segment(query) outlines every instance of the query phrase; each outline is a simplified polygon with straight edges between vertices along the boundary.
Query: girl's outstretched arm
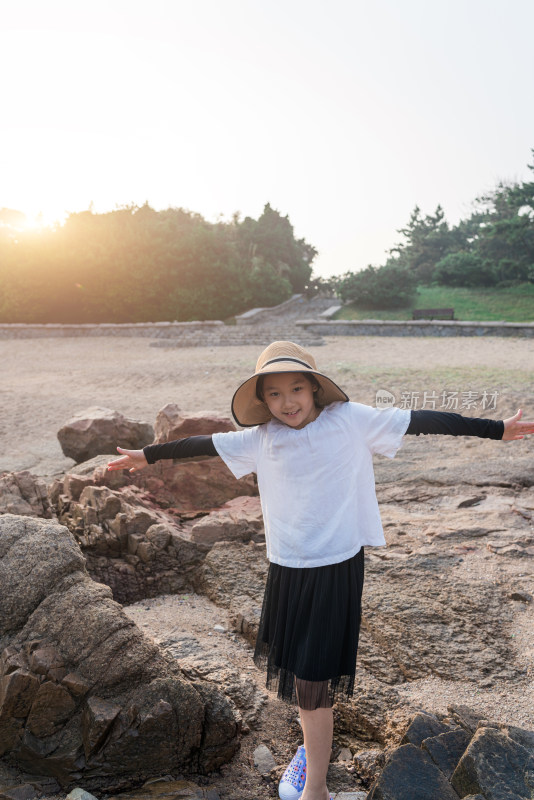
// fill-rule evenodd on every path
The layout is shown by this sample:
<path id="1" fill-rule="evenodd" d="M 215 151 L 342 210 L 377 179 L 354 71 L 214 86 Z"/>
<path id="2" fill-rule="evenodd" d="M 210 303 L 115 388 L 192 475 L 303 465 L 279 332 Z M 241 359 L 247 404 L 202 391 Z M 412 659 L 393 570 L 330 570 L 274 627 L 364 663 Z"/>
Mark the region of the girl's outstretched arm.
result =
<path id="1" fill-rule="evenodd" d="M 108 471 L 127 469 L 130 472 L 134 472 L 147 466 L 148 462 L 144 454 L 143 450 L 130 450 L 117 447 L 117 451 L 122 454 L 122 457 L 114 461 L 109 462 L 107 466 Z"/>
<path id="2" fill-rule="evenodd" d="M 509 441 L 522 439 L 527 435 L 534 433 L 534 422 L 521 421 L 522 411 L 520 408 L 515 415 L 503 421 L 504 427 L 504 432 L 502 438 L 503 441 Z"/>
<path id="3" fill-rule="evenodd" d="M 213 444 L 211 435 L 198 435 L 160 444 L 148 445 L 142 450 L 128 450 L 117 447 L 118 452 L 124 453 L 123 457 L 108 463 L 108 471 L 126 469 L 132 472 L 141 469 L 160 460 L 169 459 L 177 459 L 201 456 L 219 456 Z"/>
<path id="4" fill-rule="evenodd" d="M 433 434 L 455 436 L 473 436 L 501 440 L 504 432 L 504 423 L 500 420 L 467 417 L 457 413 L 431 410 L 411 410 L 410 422 L 406 431 L 407 435 Z"/>
<path id="5" fill-rule="evenodd" d="M 521 422 L 522 411 L 520 410 L 512 417 L 505 420 L 496 420 L 466 417 L 456 413 L 427 410 L 412 410 L 409 425 L 406 431 L 407 435 L 416 435 L 439 434 L 455 436 L 472 436 L 509 441 L 523 438 L 527 435 L 534 433 L 534 422 Z"/>

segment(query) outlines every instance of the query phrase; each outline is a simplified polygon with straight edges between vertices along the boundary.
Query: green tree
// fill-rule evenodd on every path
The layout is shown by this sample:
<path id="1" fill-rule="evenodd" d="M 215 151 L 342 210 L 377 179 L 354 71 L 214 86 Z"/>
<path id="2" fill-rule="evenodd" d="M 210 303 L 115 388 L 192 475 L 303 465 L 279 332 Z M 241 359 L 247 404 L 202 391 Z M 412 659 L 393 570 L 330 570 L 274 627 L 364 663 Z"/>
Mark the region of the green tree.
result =
<path id="1" fill-rule="evenodd" d="M 450 253 L 440 260 L 436 266 L 434 277 L 437 282 L 447 286 L 467 287 L 484 286 L 493 286 L 497 281 L 494 271 L 478 252 L 459 251 L 454 253 Z"/>
<path id="2" fill-rule="evenodd" d="M 428 284 L 432 282 L 436 264 L 449 252 L 455 248 L 456 237 L 452 235 L 445 217 L 442 207 L 438 205 L 434 214 L 423 216 L 419 207 L 415 207 L 406 226 L 398 230 L 404 237 L 406 242 L 396 245 L 390 252 L 396 255 L 403 266 L 414 274 L 418 282 Z"/>
<path id="3" fill-rule="evenodd" d="M 244 257 L 260 257 L 273 268 L 279 276 L 288 280 L 293 292 L 303 292 L 312 275 L 312 263 L 317 253 L 314 247 L 305 242 L 304 239 L 295 240 L 293 227 L 287 216 L 283 216 L 267 203 L 264 208 L 261 216 L 256 220 L 246 217 L 243 222 L 238 224 L 238 235 L 241 251 Z"/>
<path id="4" fill-rule="evenodd" d="M 353 273 L 349 272 L 339 278 L 337 282 L 337 292 L 344 301 L 351 302 L 357 307 L 365 309 L 389 309 L 406 307 L 413 303 L 416 295 L 417 278 L 414 273 L 407 269 L 398 259 L 391 258 L 381 267 L 370 266 L 359 272 Z"/>
<path id="5" fill-rule="evenodd" d="M 264 211 L 259 231 L 271 225 L 281 259 L 266 259 L 258 243 L 245 243 L 237 216 L 229 223 L 209 223 L 200 215 L 174 207 L 158 212 L 146 204 L 140 207 L 131 204 L 100 215 L 89 210 L 69 215 L 64 224 L 55 230 L 32 236 L 23 232 L 0 237 L 0 322 L 129 322 L 228 318 L 255 305 L 269 306 L 287 299 L 293 291 L 290 279 L 299 263 L 290 260 L 299 248 L 311 258 L 313 247 L 287 239 L 284 251 L 275 230 L 292 231 L 289 221 L 275 212 Z M 248 220 L 247 227 L 254 230 L 258 221 Z"/>

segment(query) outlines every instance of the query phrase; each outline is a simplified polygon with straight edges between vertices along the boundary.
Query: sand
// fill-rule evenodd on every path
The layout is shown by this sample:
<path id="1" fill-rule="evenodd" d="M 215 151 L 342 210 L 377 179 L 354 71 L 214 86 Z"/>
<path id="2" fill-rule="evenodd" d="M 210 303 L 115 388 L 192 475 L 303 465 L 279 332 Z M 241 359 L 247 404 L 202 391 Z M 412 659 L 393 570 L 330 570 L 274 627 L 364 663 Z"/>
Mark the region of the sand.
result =
<path id="1" fill-rule="evenodd" d="M 186 412 L 205 410 L 229 413 L 231 397 L 237 385 L 252 373 L 258 353 L 258 347 L 245 346 L 182 348 L 151 347 L 149 338 L 95 338 L 0 340 L 0 360 L 3 376 L 0 392 L 0 470 L 30 469 L 36 474 L 49 477 L 62 471 L 73 463 L 64 457 L 56 437 L 57 431 L 74 413 L 95 405 L 116 409 L 127 416 L 153 422 L 158 410 L 168 403 L 176 403 Z M 514 411 L 517 403 L 531 403 L 530 410 L 533 415 L 534 340 L 511 338 L 455 338 L 331 337 L 324 346 L 311 348 L 319 367 L 343 387 L 353 400 L 374 405 L 377 389 L 387 389 L 400 398 L 401 393 L 417 392 L 421 404 L 424 392 L 476 392 L 480 400 L 482 391 L 499 392 L 495 411 L 482 411 L 481 405 L 463 413 L 499 418 Z"/>

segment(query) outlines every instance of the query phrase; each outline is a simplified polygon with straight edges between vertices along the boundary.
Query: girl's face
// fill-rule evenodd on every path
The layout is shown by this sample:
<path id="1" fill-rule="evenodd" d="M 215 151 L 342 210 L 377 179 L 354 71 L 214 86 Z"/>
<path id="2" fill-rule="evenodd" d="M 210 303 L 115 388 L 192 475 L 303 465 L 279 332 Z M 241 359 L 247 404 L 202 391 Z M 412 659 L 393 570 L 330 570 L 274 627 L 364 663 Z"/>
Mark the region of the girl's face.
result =
<path id="1" fill-rule="evenodd" d="M 321 409 L 316 407 L 314 400 L 315 388 L 303 373 L 292 372 L 267 375 L 264 379 L 262 397 L 273 417 L 295 429 L 300 429 L 304 427 L 310 422 L 316 419 Z"/>

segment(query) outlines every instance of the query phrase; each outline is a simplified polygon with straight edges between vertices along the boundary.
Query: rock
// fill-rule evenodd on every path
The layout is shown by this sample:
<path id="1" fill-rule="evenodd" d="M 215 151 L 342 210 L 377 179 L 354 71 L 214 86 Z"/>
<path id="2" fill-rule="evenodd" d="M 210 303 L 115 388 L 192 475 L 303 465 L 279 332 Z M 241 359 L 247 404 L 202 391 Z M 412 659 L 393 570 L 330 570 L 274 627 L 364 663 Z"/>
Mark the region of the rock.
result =
<path id="1" fill-rule="evenodd" d="M 219 457 L 202 457 L 201 459 L 163 460 L 132 475 L 131 482 L 152 495 L 156 504 L 161 508 L 174 510 L 179 514 L 194 513 L 200 510 L 211 511 L 220 507 L 232 499 L 241 496 L 252 496 L 258 493 L 255 478 L 252 474 L 236 480 L 228 468 Z"/>
<path id="2" fill-rule="evenodd" d="M 171 772 L 212 771 L 231 758 L 236 751 L 239 720 L 232 705 L 213 683 L 196 676 L 192 682 L 141 632 L 112 599 L 110 589 L 91 580 L 84 568 L 84 559 L 70 531 L 56 522 L 6 514 L 2 519 L 0 549 L 0 753 L 27 773 L 55 777 L 65 789 L 82 780 L 87 789 L 104 789 Z"/>
<path id="3" fill-rule="evenodd" d="M 230 609 L 230 618 L 236 621 L 245 601 L 258 610 L 256 614 L 248 619 L 247 628 L 254 637 L 257 630 L 268 566 L 264 546 L 251 542 L 247 544 L 220 542 L 215 544 L 194 576 L 195 590 L 205 595 L 219 606 Z"/>
<path id="4" fill-rule="evenodd" d="M 427 751 L 434 762 L 448 779 L 450 779 L 470 740 L 470 736 L 462 727 L 424 740 L 422 744 L 423 749 Z"/>
<path id="5" fill-rule="evenodd" d="M 464 705 L 449 704 L 447 708 L 448 712 L 454 721 L 470 734 L 472 735 L 477 729 L 479 723 L 483 718 L 481 714 Z"/>
<path id="6" fill-rule="evenodd" d="M 211 511 L 237 497 L 257 495 L 258 491 L 254 476 L 250 475 L 237 480 L 219 457 L 181 460 L 162 460 L 135 473 L 107 470 L 108 456 L 98 456 L 71 469 L 65 478 L 51 487 L 49 494 L 52 502 L 60 514 L 72 500 L 78 500 L 85 486 L 105 486 L 114 490 L 131 489 L 139 493 L 139 502 L 148 507 L 169 510 L 174 514 L 191 516 L 200 511 Z"/>
<path id="7" fill-rule="evenodd" d="M 206 549 L 190 541 L 189 532 L 173 518 L 156 508 L 145 508 L 139 504 L 147 498 L 137 487 L 124 487 L 120 490 L 113 490 L 105 486 L 87 485 L 81 492 L 78 500 L 65 501 L 59 510 L 59 518 L 72 532 L 86 557 L 88 573 L 97 581 L 106 584 L 112 589 L 114 598 L 121 603 L 129 603 L 164 593 L 176 593 L 191 590 L 192 573 L 204 558 Z"/>
<path id="8" fill-rule="evenodd" d="M 384 765 L 385 761 L 385 754 L 383 750 L 376 748 L 357 752 L 354 756 L 353 761 L 357 774 L 367 785 L 373 782 L 377 777 Z"/>
<path id="9" fill-rule="evenodd" d="M 159 444 L 195 435 L 209 435 L 219 432 L 235 431 L 235 426 L 229 418 L 207 411 L 192 415 L 182 415 L 177 404 L 168 404 L 158 412 L 155 424 L 155 442 Z"/>
<path id="10" fill-rule="evenodd" d="M 495 726 L 504 731 L 507 735 L 526 749 L 534 756 L 534 731 L 525 730 L 515 726 L 499 724 Z"/>
<path id="11" fill-rule="evenodd" d="M 0 800 L 35 800 L 42 795 L 32 784 L 26 783 L 13 786 L 5 787 L 0 787 Z"/>
<path id="12" fill-rule="evenodd" d="M 189 781 L 179 780 L 163 781 L 159 781 L 147 783 L 143 787 L 108 798 L 108 800 L 219 800 L 219 796 L 214 790 L 208 789 L 203 789 L 197 785 Z"/>
<path id="13" fill-rule="evenodd" d="M 492 800 L 531 800 L 534 783 L 534 756 L 524 747 L 501 731 L 491 728 L 480 728 L 474 735 L 451 778 L 452 785 L 462 798 L 469 793 L 474 794 L 478 793 Z"/>
<path id="14" fill-rule="evenodd" d="M 253 756 L 254 767 L 257 769 L 262 776 L 268 776 L 272 769 L 276 768 L 276 762 L 271 752 L 267 746 L 261 743 L 254 751 Z"/>
<path id="15" fill-rule="evenodd" d="M 342 762 L 352 762 L 353 757 L 350 749 L 345 747 L 341 749 L 340 753 L 338 754 L 337 761 Z"/>
<path id="16" fill-rule="evenodd" d="M 209 514 L 193 524 L 191 531 L 191 540 L 210 546 L 216 542 L 225 541 L 236 541 L 249 542 L 253 537 L 255 541 L 262 540 L 264 536 L 258 537 L 259 533 L 263 534 L 263 519 L 261 505 L 259 497 L 236 497 L 227 502 L 219 509 Z"/>
<path id="17" fill-rule="evenodd" d="M 430 737 L 434 737 L 452 730 L 450 726 L 442 722 L 436 716 L 425 713 L 417 713 L 411 721 L 404 735 L 401 740 L 401 744 L 413 744 L 417 747 L 421 746 L 422 741 Z"/>
<path id="18" fill-rule="evenodd" d="M 0 514 L 8 513 L 21 515 L 36 516 L 46 518 L 52 518 L 52 511 L 48 497 L 46 483 L 40 478 L 33 475 L 28 471 L 0 473 Z"/>
<path id="19" fill-rule="evenodd" d="M 368 795 L 368 800 L 438 800 L 458 800 L 458 796 L 444 776 L 425 752 L 412 744 L 406 744 L 397 748 L 386 763 L 383 772 L 373 785 Z"/>
<path id="20" fill-rule="evenodd" d="M 339 699 L 336 703 L 334 709 L 335 727 L 338 732 L 365 741 L 376 743 L 385 744 L 391 734 L 388 723 L 390 712 L 400 703 L 397 691 L 390 686 L 385 685 L 373 677 L 364 673 L 356 684 L 353 697 L 349 699 Z M 407 712 L 400 722 L 403 728 L 407 727 Z M 400 736 L 395 732 L 394 738 L 397 742 Z"/>
<path id="21" fill-rule="evenodd" d="M 340 792 L 333 795 L 333 800 L 366 800 L 367 796 L 367 792 L 363 791 L 358 791 L 354 792 Z"/>
<path id="22" fill-rule="evenodd" d="M 515 666 L 507 637 L 503 635 L 503 628 L 513 620 L 511 607 L 503 606 L 500 589 L 491 582 L 466 584 L 462 573 L 454 569 L 456 556 L 448 554 L 421 554 L 413 551 L 401 563 L 385 561 L 372 557 L 366 560 L 366 596 L 358 652 L 358 663 L 382 682 L 393 684 L 435 675 L 443 679 L 472 681 L 474 676 L 484 677 Z M 416 597 L 424 598 L 424 602 L 413 602 Z"/>
<path id="23" fill-rule="evenodd" d="M 66 800 L 97 800 L 94 795 L 93 795 L 82 788 L 76 787 L 68 794 Z"/>
<path id="24" fill-rule="evenodd" d="M 99 454 L 116 454 L 118 444 L 124 448 L 139 449 L 152 442 L 154 437 L 154 432 L 152 426 L 145 422 L 139 422 L 125 417 L 118 412 L 110 409 L 94 406 L 79 412 L 65 423 L 63 427 L 59 430 L 57 436 L 64 454 L 72 458 L 78 463 L 85 461 Z"/>
<path id="25" fill-rule="evenodd" d="M 262 601 L 258 596 L 251 597 L 244 595 L 236 595 L 231 598 L 228 606 L 230 619 L 235 631 L 240 634 L 253 646 L 255 645 L 261 613 Z"/>
<path id="26" fill-rule="evenodd" d="M 119 714 L 121 710 L 120 706 L 92 695 L 88 700 L 83 711 L 82 720 L 82 734 L 86 759 L 89 760 L 91 755 L 102 743 L 106 737 L 113 723 Z"/>
<path id="27" fill-rule="evenodd" d="M 18 669 L 8 674 L 4 674 L 0 681 L 0 714 L 5 720 L 11 717 L 17 719 L 25 717 L 29 714 L 36 696 L 40 688 L 40 684 L 39 677 L 33 674 L 29 670 L 23 669 Z"/>
<path id="28" fill-rule="evenodd" d="M 265 694 L 259 690 L 255 682 L 249 674 L 243 674 L 229 662 L 222 660 L 212 653 L 212 649 L 201 641 L 190 637 L 184 637 L 172 642 L 164 642 L 160 645 L 170 655 L 177 660 L 183 673 L 193 681 L 199 678 L 218 686 L 237 708 L 241 714 L 246 725 L 251 729 L 256 729 L 259 725 L 261 711 L 265 701 Z"/>
<path id="29" fill-rule="evenodd" d="M 26 730 L 38 738 L 44 738 L 57 732 L 72 715 L 77 704 L 66 688 L 51 681 L 47 681 L 41 684 L 36 694 L 26 721 Z"/>
<path id="30" fill-rule="evenodd" d="M 532 595 L 526 592 L 516 592 L 509 593 L 509 598 L 514 601 L 524 602 L 525 603 L 531 603 L 533 599 Z"/>

